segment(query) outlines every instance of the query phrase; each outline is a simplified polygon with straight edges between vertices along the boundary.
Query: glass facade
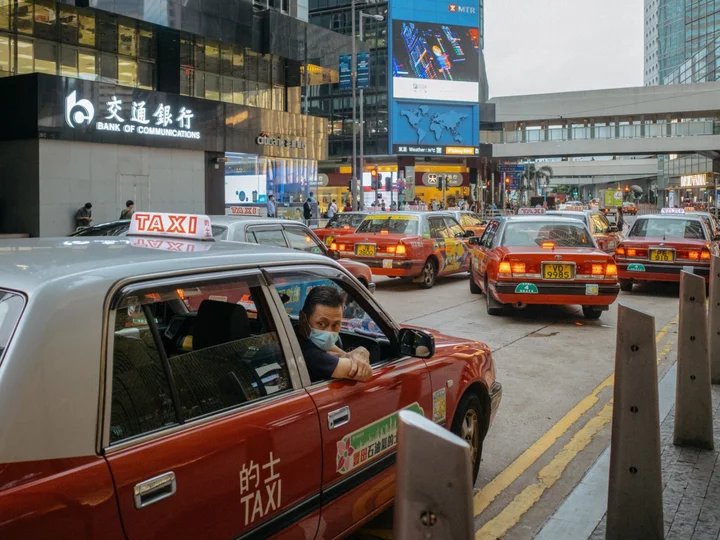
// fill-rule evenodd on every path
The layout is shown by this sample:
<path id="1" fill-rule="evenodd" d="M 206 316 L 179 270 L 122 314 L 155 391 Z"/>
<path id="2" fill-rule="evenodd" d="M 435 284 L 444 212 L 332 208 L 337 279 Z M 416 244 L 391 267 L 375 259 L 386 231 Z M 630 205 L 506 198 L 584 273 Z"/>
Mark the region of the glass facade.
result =
<path id="1" fill-rule="evenodd" d="M 686 0 L 665 0 L 660 3 L 659 9 L 658 32 L 658 57 L 659 79 L 663 80 L 667 75 L 684 61 L 686 56 L 685 15 L 685 8 Z"/>

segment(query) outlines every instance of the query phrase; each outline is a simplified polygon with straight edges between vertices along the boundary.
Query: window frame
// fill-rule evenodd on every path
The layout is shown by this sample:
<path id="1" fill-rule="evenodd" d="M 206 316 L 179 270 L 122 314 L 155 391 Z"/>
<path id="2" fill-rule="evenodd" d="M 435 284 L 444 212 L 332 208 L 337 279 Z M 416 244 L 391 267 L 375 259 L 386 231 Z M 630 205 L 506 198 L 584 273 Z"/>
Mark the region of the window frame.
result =
<path id="1" fill-rule="evenodd" d="M 278 296 L 263 270 L 253 267 L 217 272 L 202 268 L 198 273 L 181 272 L 173 276 L 164 276 L 155 279 L 151 276 L 143 276 L 119 282 L 107 295 L 104 308 L 104 320 L 101 365 L 101 380 L 99 402 L 98 427 L 96 446 L 99 454 L 110 454 L 157 439 L 165 437 L 253 409 L 263 407 L 305 391 L 305 385 L 298 364 L 294 346 L 287 332 L 286 318 L 284 310 L 280 311 L 277 304 Z M 154 288 L 175 287 L 200 282 L 226 282 L 230 280 L 241 280 L 250 276 L 259 281 L 261 293 L 268 307 L 267 315 L 274 322 L 280 346 L 283 352 L 292 388 L 285 391 L 214 412 L 170 426 L 161 428 L 113 443 L 110 442 L 111 415 L 113 380 L 115 324 L 117 308 L 123 298 L 138 292 Z M 174 381 L 167 381 L 172 385 Z"/>
<path id="2" fill-rule="evenodd" d="M 438 216 L 430 216 L 427 218 L 429 234 L 431 239 L 436 240 L 443 240 L 448 238 L 452 238 L 446 222 L 445 222 L 443 214 Z M 438 237 L 433 236 L 433 230 L 432 223 L 437 220 L 442 223 L 444 228 L 446 232 L 446 236 L 436 236 Z"/>

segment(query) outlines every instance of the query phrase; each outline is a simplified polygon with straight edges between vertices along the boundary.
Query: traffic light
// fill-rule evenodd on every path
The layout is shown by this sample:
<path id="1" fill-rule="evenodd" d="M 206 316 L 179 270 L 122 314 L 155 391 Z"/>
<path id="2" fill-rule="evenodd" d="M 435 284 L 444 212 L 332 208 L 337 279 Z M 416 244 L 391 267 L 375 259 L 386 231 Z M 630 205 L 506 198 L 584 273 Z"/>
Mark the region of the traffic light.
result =
<path id="1" fill-rule="evenodd" d="M 436 186 L 439 191 L 443 191 L 443 184 L 445 180 L 443 176 L 438 175 L 437 180 L 437 182 Z"/>
<path id="2" fill-rule="evenodd" d="M 374 191 L 379 189 L 379 185 L 378 172 L 377 168 L 372 168 L 370 172 L 371 176 L 371 187 Z"/>
<path id="3" fill-rule="evenodd" d="M 624 189 L 626 193 L 629 192 L 630 188 L 627 186 L 626 185 Z"/>
<path id="4" fill-rule="evenodd" d="M 352 180 L 351 178 L 348 182 L 348 191 L 352 192 Z"/>
<path id="5" fill-rule="evenodd" d="M 510 182 L 510 178 L 509 177 L 505 177 L 505 181 L 506 187 L 508 186 Z"/>
<path id="6" fill-rule="evenodd" d="M 385 180 L 385 191 L 391 192 L 393 189 L 393 183 L 392 178 L 391 176 L 387 176 Z"/>

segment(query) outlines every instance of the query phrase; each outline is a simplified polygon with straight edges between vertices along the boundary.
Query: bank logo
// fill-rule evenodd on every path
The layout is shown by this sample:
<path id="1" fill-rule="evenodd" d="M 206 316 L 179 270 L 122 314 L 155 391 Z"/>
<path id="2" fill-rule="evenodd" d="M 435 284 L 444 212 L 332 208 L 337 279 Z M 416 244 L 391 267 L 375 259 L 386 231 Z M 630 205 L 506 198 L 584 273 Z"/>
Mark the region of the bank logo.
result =
<path id="1" fill-rule="evenodd" d="M 476 8 L 471 6 L 460 6 L 453 3 L 448 5 L 448 8 L 451 13 L 461 13 L 476 14 Z"/>
<path id="2" fill-rule="evenodd" d="M 65 113 L 65 119 L 69 127 L 74 128 L 85 123 L 86 124 L 90 125 L 95 115 L 95 109 L 92 103 L 86 99 L 77 100 L 76 91 L 74 91 L 66 98 Z"/>

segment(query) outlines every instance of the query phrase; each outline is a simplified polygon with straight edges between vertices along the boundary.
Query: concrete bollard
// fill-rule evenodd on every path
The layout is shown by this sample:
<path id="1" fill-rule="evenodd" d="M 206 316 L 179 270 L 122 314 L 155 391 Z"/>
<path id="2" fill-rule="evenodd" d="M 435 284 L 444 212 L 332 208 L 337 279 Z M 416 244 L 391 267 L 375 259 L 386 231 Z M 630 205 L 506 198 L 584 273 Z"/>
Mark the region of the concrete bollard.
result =
<path id="1" fill-rule="evenodd" d="M 707 332 L 706 283 L 703 277 L 683 271 L 681 275 L 680 296 L 680 310 L 678 344 L 677 377 L 674 434 L 674 445 L 713 450 L 713 436 L 711 382 Z"/>
<path id="2" fill-rule="evenodd" d="M 709 320 L 709 334 L 708 347 L 710 358 L 712 384 L 720 384 L 720 257 L 713 255 L 710 277 L 710 287 L 709 310 L 708 314 Z"/>
<path id="3" fill-rule="evenodd" d="M 662 539 L 664 535 L 657 366 L 654 317 L 620 304 L 618 314 L 615 368 L 614 399 L 610 459 L 606 539 L 611 540 Z"/>

